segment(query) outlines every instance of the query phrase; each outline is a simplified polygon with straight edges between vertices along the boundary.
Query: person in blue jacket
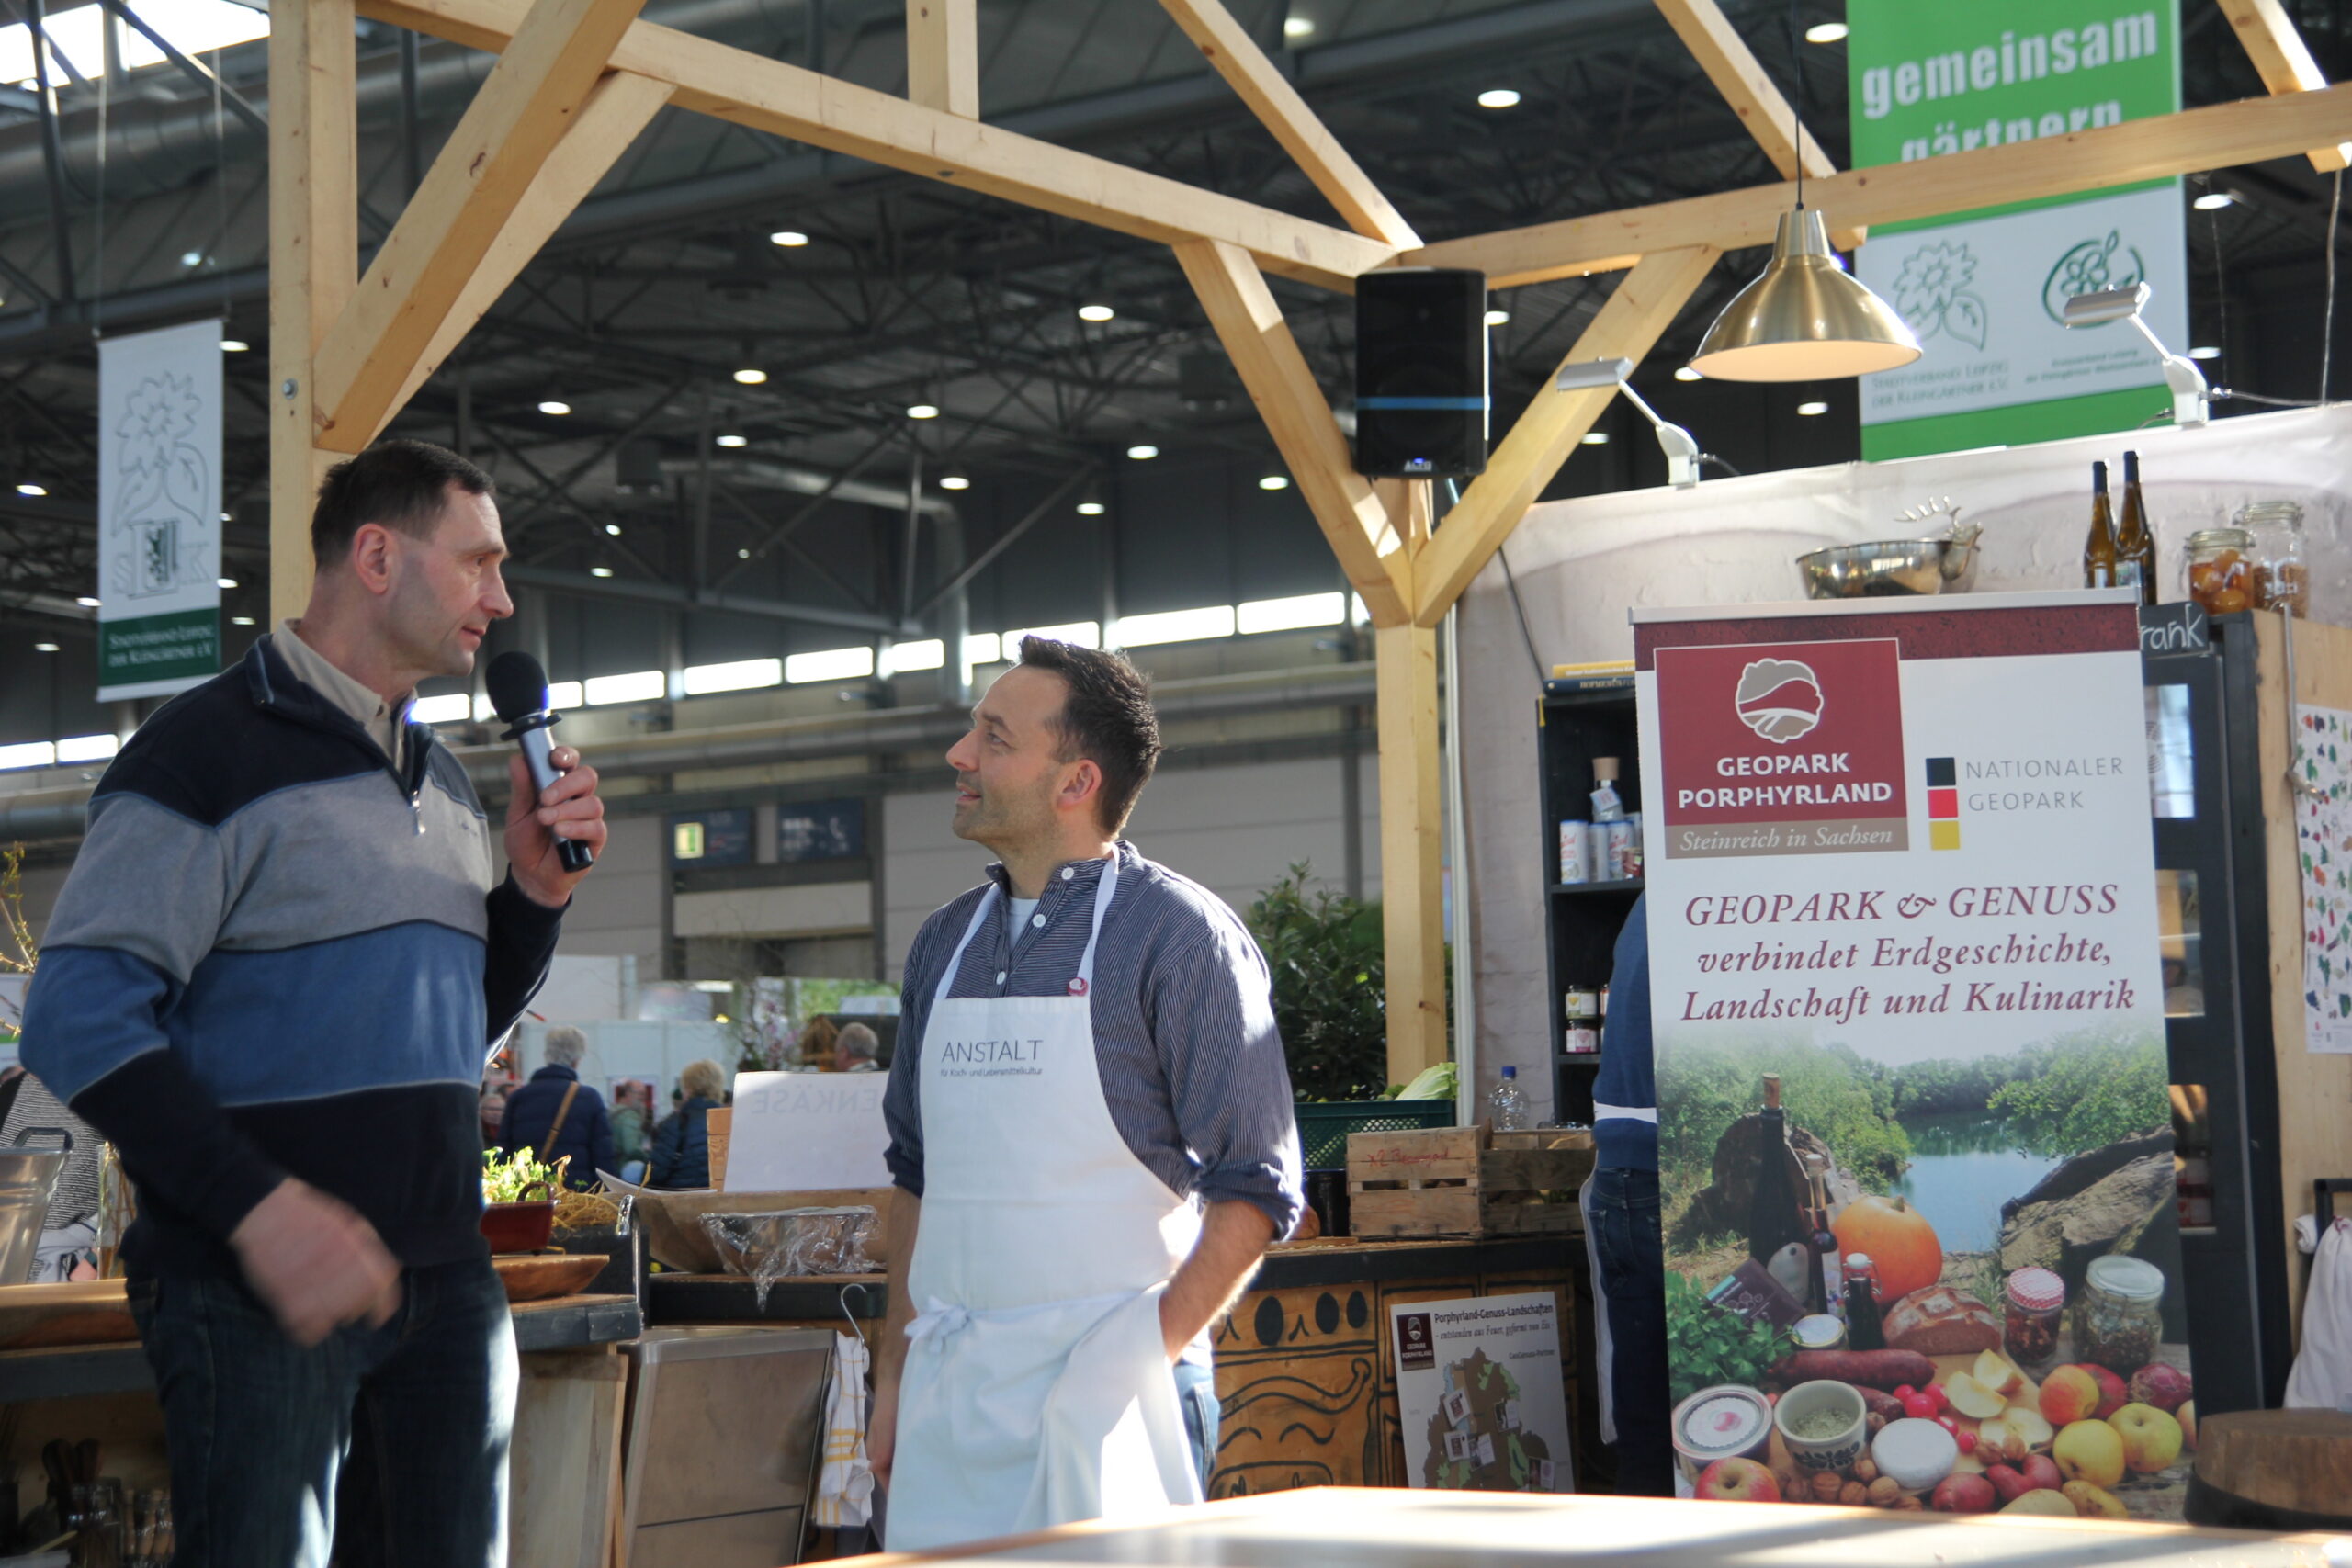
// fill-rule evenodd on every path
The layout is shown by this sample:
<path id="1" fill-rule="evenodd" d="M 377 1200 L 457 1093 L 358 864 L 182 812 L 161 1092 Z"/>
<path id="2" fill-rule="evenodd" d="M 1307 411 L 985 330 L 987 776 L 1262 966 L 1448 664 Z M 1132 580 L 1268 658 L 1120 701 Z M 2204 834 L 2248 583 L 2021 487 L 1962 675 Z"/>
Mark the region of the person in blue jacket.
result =
<path id="1" fill-rule="evenodd" d="M 1594 1084 L 1596 1168 L 1582 1194 L 1600 1329 L 1602 1437 L 1615 1445 L 1619 1495 L 1673 1496 L 1663 1279 L 1664 1269 L 1657 1156 L 1657 1120 L 1645 895 L 1634 903 L 1616 944 L 1600 1062 Z"/>
<path id="2" fill-rule="evenodd" d="M 681 1073 L 681 1089 L 685 1098 L 680 1108 L 656 1128 L 651 1153 L 648 1185 L 656 1189 L 697 1190 L 711 1187 L 707 1145 L 707 1112 L 724 1103 L 726 1089 L 724 1070 L 717 1062 L 706 1059 L 692 1063 Z"/>
<path id="3" fill-rule="evenodd" d="M 546 1065 L 509 1095 L 502 1128 L 501 1144 L 508 1154 L 528 1149 L 548 1165 L 568 1156 L 564 1184 L 578 1190 L 596 1186 L 600 1170 L 618 1173 L 614 1134 L 605 1102 L 598 1091 L 581 1083 L 578 1069 L 586 1051 L 586 1037 L 578 1028 L 561 1024 L 548 1031 L 544 1050 Z"/>

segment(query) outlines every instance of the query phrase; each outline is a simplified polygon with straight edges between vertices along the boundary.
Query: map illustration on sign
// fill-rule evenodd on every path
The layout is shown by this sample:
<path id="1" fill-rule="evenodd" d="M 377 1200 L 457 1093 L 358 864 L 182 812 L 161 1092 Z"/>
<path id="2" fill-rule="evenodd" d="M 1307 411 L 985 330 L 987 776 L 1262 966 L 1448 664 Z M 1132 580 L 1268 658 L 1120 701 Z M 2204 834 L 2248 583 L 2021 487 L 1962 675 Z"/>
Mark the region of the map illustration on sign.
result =
<path id="1" fill-rule="evenodd" d="M 1519 1384 L 1507 1368 L 1488 1359 L 1482 1348 L 1474 1348 L 1469 1356 L 1444 1368 L 1449 1391 L 1429 1422 L 1420 1483 L 1430 1488 L 1550 1492 L 1555 1490 L 1555 1461 L 1544 1438 L 1521 1425 L 1521 1398 Z"/>
<path id="2" fill-rule="evenodd" d="M 1406 1475 L 1413 1487 L 1451 1490 L 1573 1492 L 1557 1300 L 1551 1292 L 1502 1296 L 1392 1303 L 1390 1309 L 1399 1415 L 1406 1452 Z"/>

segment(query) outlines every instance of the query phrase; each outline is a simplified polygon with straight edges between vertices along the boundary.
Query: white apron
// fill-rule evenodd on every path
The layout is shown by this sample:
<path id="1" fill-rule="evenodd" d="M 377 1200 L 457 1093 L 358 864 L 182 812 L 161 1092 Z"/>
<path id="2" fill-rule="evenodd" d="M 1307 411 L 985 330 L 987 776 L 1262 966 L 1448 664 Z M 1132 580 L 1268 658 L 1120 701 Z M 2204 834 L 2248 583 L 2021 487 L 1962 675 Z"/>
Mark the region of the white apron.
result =
<path id="1" fill-rule="evenodd" d="M 945 967 L 922 1038 L 921 1061 L 925 1189 L 908 1287 L 920 1313 L 910 1325 L 886 1526 L 888 1551 L 922 1550 L 1201 1500 L 1200 1491 L 1158 1318 L 1159 1298 L 1198 1239 L 1200 1213 L 1136 1159 L 1115 1126 L 1102 1090 L 1088 997 L 1103 919 L 1117 887 L 1116 860 L 1102 871 L 1089 942 L 1066 997 L 949 998 L 962 958 L 1002 892 L 992 887 Z"/>

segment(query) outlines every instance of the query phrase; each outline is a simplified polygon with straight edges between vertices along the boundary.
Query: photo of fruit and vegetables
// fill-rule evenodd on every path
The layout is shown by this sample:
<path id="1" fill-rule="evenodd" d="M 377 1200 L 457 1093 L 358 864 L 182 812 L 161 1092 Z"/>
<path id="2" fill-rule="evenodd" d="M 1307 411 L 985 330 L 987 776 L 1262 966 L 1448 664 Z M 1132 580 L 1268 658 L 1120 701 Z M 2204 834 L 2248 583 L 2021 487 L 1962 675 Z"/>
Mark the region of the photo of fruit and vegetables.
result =
<path id="1" fill-rule="evenodd" d="M 2178 1519 L 2193 1460 L 2198 1418 L 2180 1290 L 2170 1094 L 2162 1039 L 2120 1031 L 2076 1032 L 1981 1060 L 1876 1061 L 1845 1045 L 1781 1041 L 1679 1045 L 1661 1055 L 1657 1077 L 1673 1437 L 1682 1483 L 1698 1498 L 1839 1504 L 1901 1510 Z"/>

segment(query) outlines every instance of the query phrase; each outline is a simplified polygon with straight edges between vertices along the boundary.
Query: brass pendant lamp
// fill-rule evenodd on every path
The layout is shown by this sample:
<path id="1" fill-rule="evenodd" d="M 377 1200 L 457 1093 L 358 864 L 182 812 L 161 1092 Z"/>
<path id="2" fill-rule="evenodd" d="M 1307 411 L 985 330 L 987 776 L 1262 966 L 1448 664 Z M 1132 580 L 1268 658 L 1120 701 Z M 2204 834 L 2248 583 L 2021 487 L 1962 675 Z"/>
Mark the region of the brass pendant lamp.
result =
<path id="1" fill-rule="evenodd" d="M 1781 215 L 1771 259 L 1762 273 L 1736 297 L 1713 323 L 1690 364 L 1712 379 L 1781 382 L 1847 378 L 1896 368 L 1921 357 L 1919 341 L 1897 311 L 1841 267 L 1833 254 L 1822 212 L 1800 207 Z"/>

